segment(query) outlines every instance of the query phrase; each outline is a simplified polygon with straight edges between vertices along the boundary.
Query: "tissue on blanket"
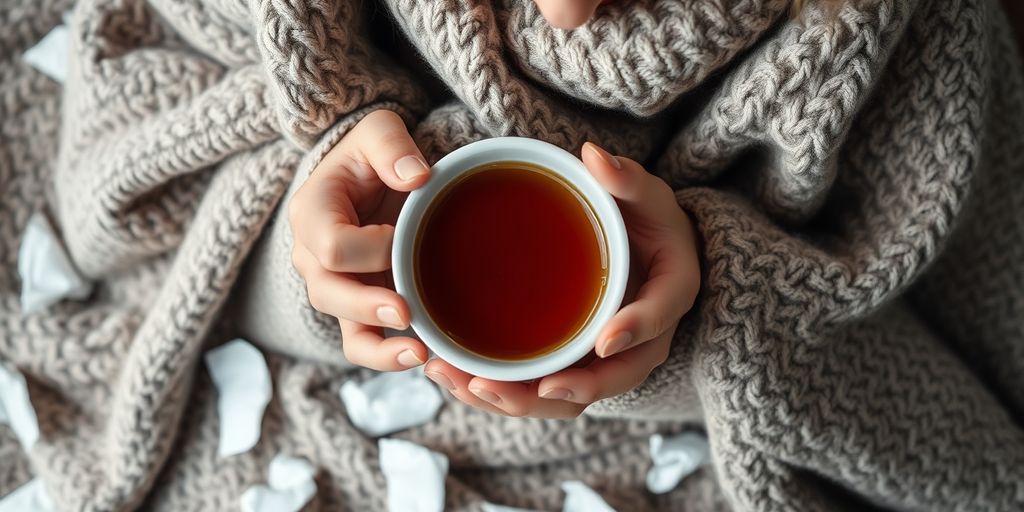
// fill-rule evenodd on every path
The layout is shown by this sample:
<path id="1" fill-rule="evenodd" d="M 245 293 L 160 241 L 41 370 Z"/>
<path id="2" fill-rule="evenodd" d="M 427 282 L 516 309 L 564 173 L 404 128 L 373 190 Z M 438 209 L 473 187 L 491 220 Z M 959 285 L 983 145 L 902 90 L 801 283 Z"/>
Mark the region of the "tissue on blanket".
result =
<path id="1" fill-rule="evenodd" d="M 67 76 L 69 48 L 70 44 L 69 37 L 69 29 L 64 23 L 53 28 L 39 43 L 25 51 L 22 59 L 41 72 L 49 76 L 58 82 L 63 83 Z"/>
<path id="2" fill-rule="evenodd" d="M 218 412 L 220 423 L 218 457 L 226 457 L 248 451 L 259 441 L 265 408 L 269 404 L 272 394 L 271 378 L 263 355 L 252 345 L 240 338 L 206 352 L 205 362 L 218 393 Z"/>
<path id="3" fill-rule="evenodd" d="M 380 466 L 387 483 L 387 493 L 388 507 L 391 512 L 440 512 L 444 510 L 445 498 L 445 480 L 448 469 L 448 460 L 446 456 L 405 440 L 383 438 L 378 441 Z"/>
<path id="4" fill-rule="evenodd" d="M 615 512 L 615 510 L 606 503 L 601 496 L 581 481 L 567 481 L 562 484 L 562 488 L 566 495 L 563 507 L 563 512 Z"/>
<path id="5" fill-rule="evenodd" d="M 39 478 L 35 478 L 19 487 L 9 494 L 0 499 L 0 512 L 50 512 L 54 510 L 53 504 L 46 489 L 44 481 Z"/>
<path id="6" fill-rule="evenodd" d="M 384 372 L 359 384 L 351 380 L 344 383 L 340 390 L 340 395 L 352 423 L 367 435 L 375 437 L 385 435 L 425 423 L 434 418 L 443 403 L 443 399 L 435 384 L 424 376 L 422 367 L 399 372 Z"/>
<path id="7" fill-rule="evenodd" d="M 304 458 L 295 457 L 279 454 L 270 462 L 268 481 L 268 486 L 259 485 L 251 487 L 244 492 L 240 499 L 240 505 L 243 512 L 296 512 L 303 508 L 316 493 L 317 487 L 314 477 L 316 473 L 316 468 Z"/>
<path id="8" fill-rule="evenodd" d="M 34 409 L 32 405 L 25 380 L 22 374 L 0 362 L 0 424 L 9 424 L 25 451 L 29 452 L 39 437 L 38 423 Z"/>
<path id="9" fill-rule="evenodd" d="M 649 443 L 652 465 L 647 474 L 646 483 L 647 487 L 652 493 L 659 494 L 668 492 L 675 488 L 681 480 L 695 471 L 708 461 L 709 447 L 705 436 L 697 432 L 690 431 L 666 438 L 658 434 L 651 435 Z"/>
<path id="10" fill-rule="evenodd" d="M 65 298 L 82 299 L 88 297 L 92 289 L 92 284 L 82 278 L 68 257 L 65 249 L 45 215 L 36 211 L 29 219 L 24 231 L 20 247 L 17 265 L 22 284 L 21 293 L 21 307 L 24 314 L 38 313 L 53 304 Z"/>

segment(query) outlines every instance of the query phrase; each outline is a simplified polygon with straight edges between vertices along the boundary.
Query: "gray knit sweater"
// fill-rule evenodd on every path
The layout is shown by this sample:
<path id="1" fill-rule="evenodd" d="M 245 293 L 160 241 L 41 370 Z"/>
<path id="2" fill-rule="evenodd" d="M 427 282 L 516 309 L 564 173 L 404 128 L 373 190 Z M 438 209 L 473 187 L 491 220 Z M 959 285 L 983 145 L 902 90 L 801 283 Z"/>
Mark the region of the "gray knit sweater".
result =
<path id="1" fill-rule="evenodd" d="M 435 421 L 398 435 L 449 455 L 447 499 L 450 510 L 477 510 L 483 501 L 548 510 L 560 508 L 560 481 L 582 479 L 620 510 L 832 510 L 873 506 L 905 510 L 1024 510 L 1024 69 L 995 0 L 844 0 L 833 13 L 814 1 L 794 20 L 785 0 L 638 0 L 605 5 L 588 25 L 569 33 L 550 28 L 528 0 L 78 0 L 71 18 L 71 65 L 63 87 L 28 67 L 19 56 L 58 23 L 70 0 L 4 0 L 0 5 L 0 354 L 27 375 L 42 434 L 29 454 L 0 426 L 0 496 L 33 476 L 42 477 L 61 510 L 233 510 L 245 488 L 263 481 L 270 458 L 281 451 L 307 458 L 319 468 L 318 491 L 309 510 L 381 510 L 387 506 L 375 443 L 350 425 L 336 390 L 356 372 L 342 357 L 336 323 L 310 309 L 303 282 L 289 264 L 291 232 L 281 208 L 328 149 L 368 111 L 388 107 L 406 118 L 429 159 L 486 136 L 513 134 L 544 139 L 574 151 L 587 139 L 642 161 L 677 190 L 678 204 L 693 216 L 701 234 L 703 288 L 697 305 L 682 321 L 669 360 L 631 393 L 595 404 L 578 421 L 566 422 L 496 417 L 449 401 Z M 216 394 L 200 359 L 204 349 L 241 335 L 259 345 L 269 360 L 275 390 L 257 447 L 237 457 L 218 460 Z M 21 232 L 30 214 L 42 209 L 53 218 L 76 265 L 100 286 L 88 301 L 63 303 L 42 314 L 22 315 L 15 265 Z M 643 490 L 649 434 L 675 432 L 687 425 L 704 428 L 711 442 L 712 464 L 657 498 Z M 407 39 L 422 57 L 401 64 L 375 44 L 390 34 Z M 420 86 L 431 72 L 451 91 L 439 105 Z"/>

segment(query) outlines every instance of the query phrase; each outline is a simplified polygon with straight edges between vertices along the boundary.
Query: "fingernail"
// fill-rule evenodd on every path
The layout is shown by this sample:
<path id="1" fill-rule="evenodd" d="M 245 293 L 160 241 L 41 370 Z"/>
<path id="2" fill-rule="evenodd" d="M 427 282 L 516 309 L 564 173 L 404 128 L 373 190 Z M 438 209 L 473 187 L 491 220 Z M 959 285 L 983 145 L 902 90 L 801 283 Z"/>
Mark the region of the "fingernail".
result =
<path id="1" fill-rule="evenodd" d="M 389 306 L 381 306 L 376 311 L 378 319 L 386 325 L 400 329 L 404 329 L 406 327 L 399 314 L 396 308 Z"/>
<path id="2" fill-rule="evenodd" d="M 595 144 L 587 141 L 586 147 L 604 161 L 616 169 L 621 169 L 621 163 L 617 158 Z"/>
<path id="3" fill-rule="evenodd" d="M 394 166 L 395 172 L 400 179 L 404 181 L 409 181 L 419 176 L 427 173 L 429 169 L 425 162 L 417 156 L 410 155 L 401 158 L 397 160 Z"/>
<path id="4" fill-rule="evenodd" d="M 449 391 L 455 390 L 455 385 L 448 377 L 443 374 L 439 372 L 433 371 L 425 372 L 425 375 L 441 387 Z"/>
<path id="5" fill-rule="evenodd" d="M 397 361 L 402 367 L 411 368 L 423 364 L 425 361 L 419 358 L 419 357 L 413 350 L 409 349 L 402 352 L 397 356 Z"/>
<path id="6" fill-rule="evenodd" d="M 624 350 L 632 341 L 632 334 L 627 331 L 622 331 L 609 339 L 604 345 L 604 349 L 603 354 L 599 354 L 602 358 L 611 356 Z"/>
<path id="7" fill-rule="evenodd" d="M 501 398 L 496 394 L 486 390 L 479 388 L 470 388 L 470 390 L 474 395 L 483 400 L 492 404 L 496 405 L 502 402 Z"/>
<path id="8" fill-rule="evenodd" d="M 553 400 L 567 400 L 572 397 L 572 393 L 569 389 L 561 388 L 553 388 L 548 390 L 541 394 L 541 398 Z"/>

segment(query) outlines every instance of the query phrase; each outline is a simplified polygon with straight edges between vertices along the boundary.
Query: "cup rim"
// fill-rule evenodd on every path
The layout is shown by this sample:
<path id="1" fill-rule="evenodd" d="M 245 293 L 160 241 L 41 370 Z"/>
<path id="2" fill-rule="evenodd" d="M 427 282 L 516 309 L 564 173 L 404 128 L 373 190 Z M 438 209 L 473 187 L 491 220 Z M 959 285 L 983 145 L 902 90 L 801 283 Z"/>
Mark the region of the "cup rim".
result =
<path id="1" fill-rule="evenodd" d="M 411 315 L 411 327 L 429 349 L 442 359 L 459 369 L 476 376 L 499 381 L 524 381 L 546 376 L 571 365 L 584 357 L 594 348 L 599 332 L 618 310 L 624 297 L 629 268 L 629 243 L 622 216 L 614 199 L 593 177 L 578 158 L 563 149 L 543 141 L 520 137 L 497 137 L 477 141 L 454 150 L 436 163 L 426 184 L 409 194 L 396 222 L 392 253 L 392 273 L 396 290 L 408 304 Z M 441 331 L 429 316 L 417 288 L 414 263 L 416 239 L 425 214 L 434 200 L 449 184 L 469 171 L 490 163 L 513 161 L 536 165 L 550 171 L 574 187 L 590 205 L 603 230 L 608 260 L 608 270 L 605 290 L 587 322 L 574 337 L 555 350 L 524 360 L 496 360 L 475 353 L 457 344 Z"/>

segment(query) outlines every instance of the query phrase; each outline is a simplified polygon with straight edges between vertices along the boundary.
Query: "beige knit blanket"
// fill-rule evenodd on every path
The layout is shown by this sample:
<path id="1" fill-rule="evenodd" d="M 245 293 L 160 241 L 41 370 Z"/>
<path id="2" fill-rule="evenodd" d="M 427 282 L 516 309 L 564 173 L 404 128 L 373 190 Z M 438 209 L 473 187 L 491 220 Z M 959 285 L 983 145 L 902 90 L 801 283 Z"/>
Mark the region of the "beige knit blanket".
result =
<path id="1" fill-rule="evenodd" d="M 29 454 L 0 426 L 0 497 L 32 477 L 42 478 L 60 510 L 234 510 L 244 489 L 264 481 L 269 460 L 280 451 L 307 458 L 318 468 L 318 491 L 308 510 L 383 510 L 387 504 L 375 444 L 351 425 L 336 390 L 356 372 L 343 361 L 336 323 L 310 309 L 303 282 L 289 264 L 291 234 L 282 207 L 325 151 L 367 112 L 383 107 L 404 115 L 429 159 L 483 136 L 511 134 L 541 138 L 575 151 L 587 139 L 642 161 L 671 184 L 700 231 L 704 285 L 697 307 L 683 319 L 669 360 L 635 391 L 594 405 L 574 422 L 495 417 L 449 401 L 435 421 L 397 435 L 448 455 L 447 503 L 450 510 L 477 510 L 483 501 L 547 510 L 560 508 L 560 481 L 582 479 L 619 510 L 860 510 L 868 505 L 905 510 L 1024 510 L 1024 74 L 1003 14 L 994 0 L 843 0 L 834 13 L 813 0 L 798 20 L 789 18 L 786 0 L 634 0 L 607 4 L 590 24 L 569 33 L 549 28 L 528 0 L 78 0 L 4 0 L 0 5 L 0 358 L 27 375 L 41 435 Z M 258 446 L 243 455 L 218 459 L 216 394 L 200 358 L 204 350 L 238 336 L 258 344 L 268 359 L 275 389 Z M 51 216 L 77 268 L 99 285 L 89 300 L 64 302 L 41 314 L 21 313 L 16 258 L 24 224 L 36 210 Z M 713 462 L 664 496 L 644 490 L 648 435 L 676 432 L 688 424 L 707 430 Z M 62 86 L 27 66 L 20 57 L 72 8 L 70 74 Z M 449 92 L 428 94 L 426 84 L 435 75 Z M 390 40 L 407 40 L 416 51 L 394 51 Z"/>

